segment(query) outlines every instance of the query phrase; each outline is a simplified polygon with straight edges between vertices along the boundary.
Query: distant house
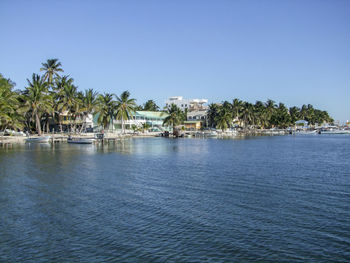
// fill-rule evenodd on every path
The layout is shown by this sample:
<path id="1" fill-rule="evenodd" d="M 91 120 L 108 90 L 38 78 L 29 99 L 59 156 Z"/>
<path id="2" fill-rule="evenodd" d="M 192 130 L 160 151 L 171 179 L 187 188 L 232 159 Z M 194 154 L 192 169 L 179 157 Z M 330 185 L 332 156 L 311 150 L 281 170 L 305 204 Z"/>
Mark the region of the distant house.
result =
<path id="1" fill-rule="evenodd" d="M 93 115 L 89 113 L 85 116 L 79 115 L 75 116 L 67 111 L 63 111 L 65 112 L 60 113 L 59 118 L 60 118 L 60 122 L 63 131 L 67 131 L 73 128 L 74 127 L 79 130 L 81 129 L 86 130 L 91 130 L 93 127 Z M 59 124 L 59 123 L 52 122 L 52 127 L 50 127 L 57 131 L 61 128 Z"/>
<path id="2" fill-rule="evenodd" d="M 308 121 L 304 120 L 299 120 L 295 122 L 295 125 L 299 128 L 308 128 Z"/>

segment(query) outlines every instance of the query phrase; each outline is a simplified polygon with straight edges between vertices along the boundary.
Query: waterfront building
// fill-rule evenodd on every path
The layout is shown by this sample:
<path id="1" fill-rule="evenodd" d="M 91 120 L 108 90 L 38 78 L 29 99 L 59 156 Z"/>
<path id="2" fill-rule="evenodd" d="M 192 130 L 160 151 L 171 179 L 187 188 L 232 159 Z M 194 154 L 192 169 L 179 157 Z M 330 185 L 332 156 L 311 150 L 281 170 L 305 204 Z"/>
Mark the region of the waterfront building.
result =
<path id="1" fill-rule="evenodd" d="M 173 104 L 174 104 L 179 108 L 184 111 L 186 110 L 190 111 L 201 110 L 206 110 L 207 108 L 208 107 L 204 104 L 208 103 L 208 100 L 206 99 L 185 99 L 181 96 L 177 96 L 173 97 L 170 97 L 170 98 L 166 100 L 166 108 L 168 108 Z"/>
<path id="2" fill-rule="evenodd" d="M 150 128 L 151 131 L 165 131 L 169 130 L 169 127 L 163 127 L 163 124 L 164 120 L 168 115 L 168 114 L 164 112 L 148 111 L 136 111 L 133 117 L 127 120 L 124 120 L 125 129 L 130 130 L 132 130 L 132 127 L 135 126 L 138 128 L 142 128 L 143 124 L 148 124 Z M 110 125 L 109 131 L 110 130 L 120 130 L 122 125 L 122 124 L 121 120 L 116 120 L 116 118 L 113 122 L 114 126 Z M 94 118 L 95 129 L 102 129 L 98 127 L 97 119 L 98 115 L 97 114 Z"/>
<path id="3" fill-rule="evenodd" d="M 203 126 L 203 122 L 201 121 L 184 121 L 184 126 L 186 130 L 200 130 Z"/>
<path id="4" fill-rule="evenodd" d="M 295 126 L 298 128 L 299 128 L 303 129 L 308 128 L 308 121 L 304 120 L 299 120 L 295 122 Z"/>
<path id="5" fill-rule="evenodd" d="M 203 110 L 205 109 L 201 110 L 196 110 L 187 112 L 187 122 L 189 124 L 184 126 L 187 128 L 193 129 L 192 128 L 193 128 L 198 130 L 205 126 L 207 126 L 207 110 Z M 191 124 L 195 125 L 192 127 Z"/>
<path id="6" fill-rule="evenodd" d="M 60 113 L 60 118 L 63 132 L 64 131 L 72 131 L 73 128 L 80 131 L 80 130 L 85 131 L 92 131 L 94 125 L 93 120 L 93 116 L 92 114 L 88 114 L 85 116 L 79 115 L 75 116 L 71 115 L 68 111 L 63 111 L 65 112 Z M 50 122 L 50 130 L 53 131 L 60 131 L 60 125 L 52 120 Z"/>

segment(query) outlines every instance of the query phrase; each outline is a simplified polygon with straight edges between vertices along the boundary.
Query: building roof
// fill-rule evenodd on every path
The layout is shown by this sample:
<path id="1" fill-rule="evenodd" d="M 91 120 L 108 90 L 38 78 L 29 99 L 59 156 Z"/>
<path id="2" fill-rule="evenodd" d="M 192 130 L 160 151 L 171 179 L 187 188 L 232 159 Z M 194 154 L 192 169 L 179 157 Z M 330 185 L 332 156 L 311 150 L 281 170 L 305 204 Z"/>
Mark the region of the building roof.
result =
<path id="1" fill-rule="evenodd" d="M 308 121 L 303 120 L 299 120 L 294 123 L 296 124 L 308 124 Z"/>
<path id="2" fill-rule="evenodd" d="M 155 119 L 153 118 L 161 119 L 165 119 L 168 115 L 168 114 L 164 112 L 148 111 L 136 111 L 136 114 L 134 115 L 146 118 Z"/>
<path id="3" fill-rule="evenodd" d="M 199 121 L 184 121 L 184 124 L 196 124 L 202 122 L 198 120 Z"/>

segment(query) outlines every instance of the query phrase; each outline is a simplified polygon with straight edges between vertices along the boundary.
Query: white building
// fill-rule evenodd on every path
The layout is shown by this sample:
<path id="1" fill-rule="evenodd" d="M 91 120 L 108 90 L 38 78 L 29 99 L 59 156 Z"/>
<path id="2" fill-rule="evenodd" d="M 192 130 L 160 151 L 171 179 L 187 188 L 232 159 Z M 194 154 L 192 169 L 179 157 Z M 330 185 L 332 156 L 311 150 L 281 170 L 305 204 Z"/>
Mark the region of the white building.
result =
<path id="1" fill-rule="evenodd" d="M 196 110 L 204 110 L 207 108 L 204 104 L 208 103 L 208 100 L 206 99 L 185 99 L 181 96 L 176 96 L 174 97 L 170 97 L 170 98 L 166 100 L 166 108 L 168 108 L 172 105 L 170 104 L 174 104 L 182 110 L 188 109 L 189 111 Z"/>

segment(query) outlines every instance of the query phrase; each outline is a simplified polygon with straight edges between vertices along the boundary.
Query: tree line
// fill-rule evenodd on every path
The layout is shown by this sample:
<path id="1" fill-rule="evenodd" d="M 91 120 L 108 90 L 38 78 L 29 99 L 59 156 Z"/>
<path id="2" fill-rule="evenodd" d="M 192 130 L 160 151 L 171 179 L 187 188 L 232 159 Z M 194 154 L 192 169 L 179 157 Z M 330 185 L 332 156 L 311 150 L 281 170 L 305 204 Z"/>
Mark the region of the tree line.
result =
<path id="1" fill-rule="evenodd" d="M 260 129 L 269 128 L 286 128 L 295 125 L 296 120 L 306 120 L 312 125 L 317 124 L 315 123 L 321 124 L 325 122 L 330 123 L 334 121 L 329 115 L 327 111 L 316 109 L 310 104 L 304 105 L 300 108 L 295 106 L 288 108 L 282 103 L 276 104 L 273 100 L 269 99 L 266 102 L 258 101 L 254 104 L 249 102 L 240 100 L 236 98 L 231 102 L 225 101 L 220 104 L 210 104 L 209 106 L 207 118 L 209 127 L 215 127 L 224 130 L 233 126 L 234 125 L 246 128 L 262 128 Z"/>
<path id="2" fill-rule="evenodd" d="M 92 89 L 79 91 L 72 78 L 68 75 L 60 75 L 63 71 L 61 63 L 56 59 L 48 59 L 39 70 L 43 72 L 43 75 L 33 73 L 31 79 L 27 79 L 28 83 L 24 90 L 14 90 L 15 83 L 0 74 L 0 129 L 24 129 L 28 131 L 34 131 L 41 135 L 43 131 L 49 132 L 50 125 L 56 127 L 62 132 L 63 130 L 63 117 L 70 119 L 69 126 L 70 130 L 76 131 L 78 127 L 77 119 L 82 120 L 79 129 L 80 132 L 85 129 L 84 124 L 89 114 L 98 114 L 97 122 L 104 128 L 108 128 L 112 125 L 114 119 L 121 120 L 123 132 L 125 130 L 124 125 L 124 121 L 130 118 L 137 108 L 136 100 L 130 97 L 130 93 L 127 91 L 122 92 L 120 96 L 110 93 L 99 94 Z"/>
<path id="3" fill-rule="evenodd" d="M 122 92 L 119 96 L 111 93 L 100 94 L 92 89 L 79 91 L 72 78 L 68 75 L 61 75 L 64 71 L 58 59 L 48 59 L 40 69 L 42 75 L 33 73 L 31 79 L 27 79 L 27 84 L 24 90 L 14 90 L 15 83 L 0 74 L 0 129 L 18 129 L 37 132 L 40 136 L 43 131 L 49 132 L 51 127 L 58 127 L 59 132 L 63 132 L 64 117 L 69 118 L 69 129 L 75 131 L 84 131 L 86 120 L 90 114 L 97 115 L 97 123 L 104 129 L 114 128 L 114 119 L 121 120 L 122 131 L 125 132 L 125 121 L 132 118 L 136 110 L 153 111 L 161 111 L 153 100 L 149 100 L 142 105 L 137 105 L 135 99 L 130 97 L 130 93 L 126 91 Z M 225 130 L 235 125 L 243 127 L 264 128 L 270 128 L 275 127 L 284 128 L 294 125 L 295 121 L 302 119 L 307 121 L 311 124 L 327 122 L 334 122 L 327 112 L 316 109 L 310 104 L 304 105 L 300 108 L 296 107 L 287 108 L 283 103 L 276 104 L 272 99 L 264 102 L 258 100 L 255 104 L 237 99 L 233 99 L 232 103 L 227 102 L 210 104 L 208 108 L 206 126 Z M 186 114 L 174 105 L 164 110 L 168 113 L 163 125 L 175 126 L 181 124 L 186 118 Z"/>

